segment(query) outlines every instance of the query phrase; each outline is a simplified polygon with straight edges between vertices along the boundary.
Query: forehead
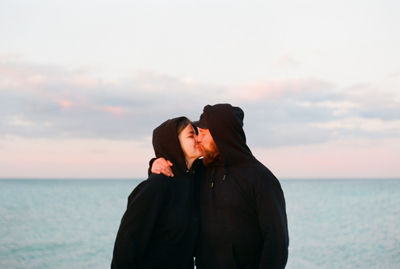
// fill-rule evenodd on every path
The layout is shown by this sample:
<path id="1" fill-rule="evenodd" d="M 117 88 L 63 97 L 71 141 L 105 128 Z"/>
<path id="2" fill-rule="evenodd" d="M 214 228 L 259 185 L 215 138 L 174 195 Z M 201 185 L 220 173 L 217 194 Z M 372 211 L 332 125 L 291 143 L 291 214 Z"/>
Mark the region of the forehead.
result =
<path id="1" fill-rule="evenodd" d="M 193 126 L 190 124 L 189 124 L 181 131 L 185 133 L 190 133 L 195 132 Z"/>

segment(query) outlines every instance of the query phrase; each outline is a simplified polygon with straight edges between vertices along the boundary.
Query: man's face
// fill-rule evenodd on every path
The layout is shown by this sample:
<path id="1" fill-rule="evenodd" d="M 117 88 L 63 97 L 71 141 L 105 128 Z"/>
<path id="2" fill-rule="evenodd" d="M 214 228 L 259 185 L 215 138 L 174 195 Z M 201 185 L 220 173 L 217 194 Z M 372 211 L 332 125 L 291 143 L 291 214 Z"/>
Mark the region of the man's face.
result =
<path id="1" fill-rule="evenodd" d="M 197 136 L 197 143 L 199 143 L 200 150 L 202 151 L 203 159 L 204 164 L 206 165 L 213 162 L 219 155 L 219 151 L 210 132 L 209 133 L 209 129 L 204 129 L 198 128 L 199 132 Z"/>

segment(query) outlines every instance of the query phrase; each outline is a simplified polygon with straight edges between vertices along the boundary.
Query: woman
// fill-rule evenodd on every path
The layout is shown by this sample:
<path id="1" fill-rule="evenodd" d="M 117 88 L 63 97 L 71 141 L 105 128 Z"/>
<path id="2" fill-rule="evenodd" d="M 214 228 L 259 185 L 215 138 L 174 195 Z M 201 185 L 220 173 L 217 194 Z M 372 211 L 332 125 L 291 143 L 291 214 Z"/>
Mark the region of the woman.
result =
<path id="1" fill-rule="evenodd" d="M 115 243 L 111 268 L 115 269 L 130 268 L 170 268 L 179 269 L 193 268 L 193 260 L 194 248 L 199 226 L 194 190 L 194 161 L 200 157 L 200 150 L 195 140 L 195 131 L 189 120 L 185 116 L 168 120 L 162 124 L 153 131 L 153 145 L 156 157 L 163 157 L 174 163 L 173 170 L 175 177 L 171 178 L 163 175 L 151 174 L 148 179 L 137 186 L 129 196 L 127 209 L 121 221 Z"/>

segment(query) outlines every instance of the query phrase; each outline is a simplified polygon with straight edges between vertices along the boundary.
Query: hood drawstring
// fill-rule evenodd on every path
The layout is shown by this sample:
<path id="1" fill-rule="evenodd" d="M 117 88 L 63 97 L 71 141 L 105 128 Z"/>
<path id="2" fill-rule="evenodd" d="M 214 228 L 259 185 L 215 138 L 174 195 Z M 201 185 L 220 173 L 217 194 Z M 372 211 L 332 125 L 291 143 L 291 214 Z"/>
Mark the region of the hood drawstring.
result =
<path id="1" fill-rule="evenodd" d="M 225 165 L 224 167 L 224 174 L 222 178 L 223 181 L 225 181 L 227 176 L 229 175 L 229 171 L 227 167 Z"/>
<path id="2" fill-rule="evenodd" d="M 212 168 L 210 183 L 210 188 L 213 189 L 214 187 L 214 179 L 216 171 L 215 167 Z"/>
<path id="3" fill-rule="evenodd" d="M 214 166 L 212 169 L 210 180 L 210 188 L 213 189 L 215 184 L 215 178 L 216 170 L 217 170 Z M 226 167 L 224 167 L 224 173 L 222 178 L 222 182 L 223 180 L 224 182 L 229 174 L 229 169 Z"/>

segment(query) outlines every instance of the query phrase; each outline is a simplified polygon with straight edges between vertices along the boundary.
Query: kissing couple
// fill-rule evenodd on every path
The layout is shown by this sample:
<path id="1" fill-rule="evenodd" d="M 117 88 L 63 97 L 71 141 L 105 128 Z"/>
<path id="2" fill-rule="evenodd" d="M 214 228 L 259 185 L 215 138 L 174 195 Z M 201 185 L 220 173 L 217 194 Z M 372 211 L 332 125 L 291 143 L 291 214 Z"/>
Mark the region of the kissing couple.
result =
<path id="1" fill-rule="evenodd" d="M 197 269 L 227 269 L 284 268 L 287 262 L 289 239 L 284 195 L 279 181 L 268 168 L 256 159 L 247 145 L 243 125 L 244 113 L 241 108 L 227 104 L 205 105 L 199 120 L 193 123 L 185 117 L 169 119 L 153 130 L 153 140 L 155 156 L 150 162 L 148 179 L 139 184 L 128 197 L 128 205 L 123 217 L 116 237 L 111 265 L 111 269 L 193 269 L 195 264 Z"/>

